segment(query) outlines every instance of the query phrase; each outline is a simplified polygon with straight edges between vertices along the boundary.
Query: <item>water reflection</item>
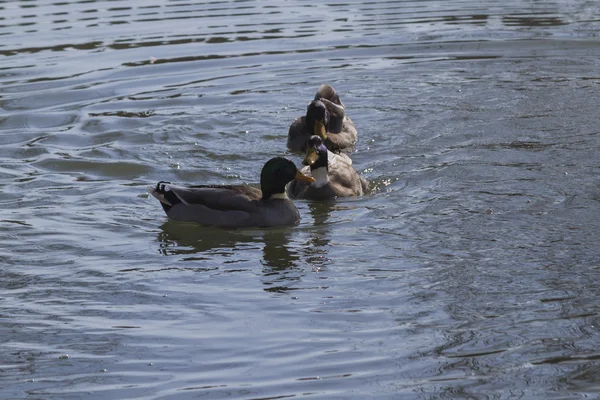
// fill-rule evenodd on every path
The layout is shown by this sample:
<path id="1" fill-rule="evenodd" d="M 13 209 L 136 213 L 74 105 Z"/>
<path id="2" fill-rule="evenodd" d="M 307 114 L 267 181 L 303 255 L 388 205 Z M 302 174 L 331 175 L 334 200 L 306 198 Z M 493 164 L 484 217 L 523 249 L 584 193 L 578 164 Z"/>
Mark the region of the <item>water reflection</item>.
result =
<path id="1" fill-rule="evenodd" d="M 296 242 L 299 232 L 297 227 L 283 228 L 226 230 L 201 226 L 197 224 L 168 221 L 161 225 L 157 238 L 159 245 L 158 252 L 165 256 L 183 255 L 185 260 L 207 261 L 216 257 L 229 259 L 228 263 L 246 263 L 256 258 L 262 266 L 263 285 L 266 292 L 284 292 L 297 289 L 296 285 L 307 272 L 320 272 L 331 261 L 328 257 L 331 239 L 331 213 L 337 206 L 335 201 L 329 202 L 307 202 L 310 217 L 312 217 L 313 225 L 309 230 L 309 238 L 300 243 Z M 238 260 L 233 258 L 241 252 L 246 252 L 246 258 Z M 248 259 L 248 253 L 252 253 L 256 256 Z M 215 270 L 214 266 L 208 269 Z"/>
<path id="2" fill-rule="evenodd" d="M 319 266 L 325 263 L 327 254 L 331 239 L 329 219 L 332 211 L 336 208 L 336 202 L 308 202 L 309 213 L 313 220 L 314 228 L 310 230 L 309 240 L 301 248 L 301 252 L 291 241 L 296 228 L 279 228 L 236 230 L 227 230 L 202 226 L 197 224 L 168 221 L 161 225 L 157 240 L 159 244 L 159 253 L 165 256 L 174 255 L 187 255 L 204 253 L 208 255 L 217 252 L 221 255 L 232 254 L 241 247 L 259 249 L 262 244 L 262 258 L 261 263 L 265 268 L 267 274 L 271 271 L 280 271 L 297 267 L 303 258 L 314 266 Z"/>
<path id="3" fill-rule="evenodd" d="M 158 233 L 159 253 L 166 256 L 171 255 L 189 255 L 193 254 L 198 255 L 200 260 L 203 252 L 208 256 L 216 254 L 225 255 L 232 255 L 235 251 L 237 247 L 241 247 L 245 244 L 252 244 L 260 241 L 260 237 L 256 238 L 256 232 L 241 230 L 227 230 L 202 226 L 197 224 L 169 221 L 160 226 L 161 231 Z"/>
<path id="4" fill-rule="evenodd" d="M 503 25 L 508 26 L 515 26 L 534 27 L 557 26 L 566 25 L 569 23 L 558 17 L 554 17 L 543 16 L 539 17 L 535 16 L 506 16 L 502 18 Z"/>
<path id="5" fill-rule="evenodd" d="M 264 241 L 262 265 L 264 291 L 269 292 L 284 293 L 295 289 L 294 285 L 305 275 L 305 271 L 300 266 L 301 256 L 298 251 L 291 243 L 291 231 L 278 230 L 267 230 L 263 232 L 262 239 Z"/>
<path id="6" fill-rule="evenodd" d="M 309 215 L 312 217 L 313 223 L 309 230 L 309 237 L 299 245 L 294 245 L 292 238 L 294 230 L 283 231 L 279 230 L 265 230 L 261 236 L 264 242 L 262 263 L 264 267 L 263 270 L 265 291 L 282 293 L 294 290 L 299 290 L 298 283 L 305 274 L 312 272 L 320 272 L 329 262 L 328 256 L 331 238 L 331 229 L 329 223 L 331 212 L 336 206 L 336 202 L 308 202 Z M 311 220 L 307 216 L 305 220 Z"/>
<path id="7" fill-rule="evenodd" d="M 169 221 L 160 226 L 161 230 L 158 235 L 159 251 L 162 255 L 196 255 L 195 259 L 207 258 L 212 255 L 231 255 L 241 250 L 255 250 L 258 255 L 262 246 L 262 258 L 261 263 L 264 267 L 267 275 L 272 271 L 281 271 L 291 268 L 297 267 L 300 257 L 297 250 L 290 245 L 293 228 L 246 229 L 230 230 L 206 227 L 197 224 Z"/>
<path id="8" fill-rule="evenodd" d="M 161 226 L 161 230 L 158 234 L 159 253 L 166 256 L 179 255 L 186 256 L 184 260 L 210 260 L 216 256 L 220 259 L 227 258 L 229 264 L 241 263 L 255 265 L 255 259 L 263 266 L 260 271 L 265 291 L 274 292 L 285 292 L 292 289 L 292 285 L 299 280 L 306 273 L 306 268 L 301 267 L 302 252 L 299 250 L 305 246 L 294 246 L 293 237 L 296 232 L 295 228 L 277 228 L 237 230 L 228 230 L 206 227 L 197 224 L 168 221 Z M 238 260 L 233 258 L 243 252 L 246 257 Z"/>
<path id="9" fill-rule="evenodd" d="M 308 203 L 310 214 L 313 219 L 315 227 L 321 227 L 326 224 L 330 217 L 331 212 L 335 207 L 337 203 L 333 200 L 329 201 L 324 201 L 322 202 L 312 201 Z"/>
<path id="10" fill-rule="evenodd" d="M 330 260 L 327 257 L 329 251 L 331 239 L 331 228 L 330 223 L 331 213 L 336 207 L 336 201 L 328 201 L 324 202 L 309 202 L 308 205 L 310 214 L 313 220 L 314 226 L 311 230 L 307 245 L 305 248 L 306 256 L 306 260 L 311 266 L 313 270 L 319 272 L 325 267 Z"/>
<path id="11" fill-rule="evenodd" d="M 263 234 L 262 240 L 264 241 L 263 254 L 263 258 L 262 263 L 265 268 L 264 269 L 265 275 L 292 268 L 297 267 L 300 257 L 297 250 L 290 246 L 290 232 L 283 231 L 279 230 L 266 230 Z"/>

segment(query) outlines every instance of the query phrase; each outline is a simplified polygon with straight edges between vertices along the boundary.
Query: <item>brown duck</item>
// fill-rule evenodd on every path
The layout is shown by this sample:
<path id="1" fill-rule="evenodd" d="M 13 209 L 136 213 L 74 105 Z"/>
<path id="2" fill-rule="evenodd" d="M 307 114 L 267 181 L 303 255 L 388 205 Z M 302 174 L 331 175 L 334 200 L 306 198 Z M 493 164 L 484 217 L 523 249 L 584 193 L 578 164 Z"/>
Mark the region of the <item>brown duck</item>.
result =
<path id="1" fill-rule="evenodd" d="M 319 87 L 313 101 L 308 105 L 306 115 L 297 118 L 291 125 L 288 132 L 287 146 L 290 151 L 306 153 L 308 140 L 313 135 L 318 135 L 323 139 L 327 148 L 332 151 L 337 153 L 342 152 L 351 152 L 354 148 L 357 138 L 357 132 L 353 122 L 346 114 L 344 105 L 335 90 L 330 85 L 324 84 Z"/>
<path id="2" fill-rule="evenodd" d="M 309 140 L 309 146 L 303 164 L 307 166 L 301 171 L 306 175 L 312 176 L 316 181 L 312 183 L 308 183 L 293 181 L 288 186 L 288 193 L 290 197 L 317 200 L 323 200 L 338 197 L 360 196 L 366 193 L 368 189 L 368 181 L 364 178 L 359 176 L 353 167 L 340 159 L 340 155 L 333 153 L 326 148 L 321 137 L 314 135 Z"/>

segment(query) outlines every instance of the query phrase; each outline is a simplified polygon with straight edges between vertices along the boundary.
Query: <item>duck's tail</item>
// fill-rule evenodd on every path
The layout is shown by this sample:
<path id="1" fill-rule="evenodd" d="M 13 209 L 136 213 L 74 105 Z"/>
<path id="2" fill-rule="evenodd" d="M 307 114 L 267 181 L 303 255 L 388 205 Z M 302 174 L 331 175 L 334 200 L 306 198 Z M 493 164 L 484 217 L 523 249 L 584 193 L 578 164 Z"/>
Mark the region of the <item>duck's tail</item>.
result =
<path id="1" fill-rule="evenodd" d="M 148 192 L 160 202 L 163 208 L 166 213 L 177 203 L 181 202 L 174 192 L 169 189 L 168 185 L 171 182 L 160 181 L 154 186 L 148 186 Z"/>

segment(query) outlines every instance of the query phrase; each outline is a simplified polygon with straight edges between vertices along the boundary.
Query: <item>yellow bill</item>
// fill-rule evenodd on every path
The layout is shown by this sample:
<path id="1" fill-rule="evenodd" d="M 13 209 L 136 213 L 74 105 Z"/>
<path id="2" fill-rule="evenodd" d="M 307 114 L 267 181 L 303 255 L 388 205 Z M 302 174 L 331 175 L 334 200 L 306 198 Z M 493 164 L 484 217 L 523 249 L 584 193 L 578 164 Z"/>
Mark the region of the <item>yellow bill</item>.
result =
<path id="1" fill-rule="evenodd" d="M 319 155 L 317 151 L 314 147 L 308 149 L 305 157 L 302 163 L 304 165 L 311 165 L 315 164 L 319 157 Z"/>
<path id="2" fill-rule="evenodd" d="M 314 125 L 314 134 L 320 136 L 323 140 L 324 142 L 327 138 L 327 130 L 326 128 L 323 120 L 315 120 Z"/>
<path id="3" fill-rule="evenodd" d="M 301 172 L 298 169 L 296 173 L 294 180 L 299 180 L 310 183 L 315 182 L 315 179 L 312 177 L 305 175 Z"/>

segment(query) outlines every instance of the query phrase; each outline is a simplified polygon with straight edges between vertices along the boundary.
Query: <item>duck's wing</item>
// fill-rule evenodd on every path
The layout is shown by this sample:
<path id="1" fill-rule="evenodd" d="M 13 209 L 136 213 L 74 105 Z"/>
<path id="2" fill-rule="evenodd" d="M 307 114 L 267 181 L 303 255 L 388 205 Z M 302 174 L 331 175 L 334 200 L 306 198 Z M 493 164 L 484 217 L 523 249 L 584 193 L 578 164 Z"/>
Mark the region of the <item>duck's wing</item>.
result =
<path id="1" fill-rule="evenodd" d="M 329 122 L 327 126 L 328 132 L 335 133 L 341 133 L 346 116 L 344 107 L 326 99 L 322 98 L 320 100 L 325 106 L 329 114 Z"/>
<path id="2" fill-rule="evenodd" d="M 287 148 L 292 152 L 298 153 L 302 153 L 306 151 L 309 135 L 304 116 L 300 116 L 290 126 L 288 133 L 287 144 Z"/>
<path id="3" fill-rule="evenodd" d="M 343 153 L 334 153 L 329 150 L 328 151 L 328 161 L 330 165 L 332 164 L 341 163 L 349 165 L 352 165 L 352 160 L 347 154 Z"/>
<path id="4" fill-rule="evenodd" d="M 364 194 L 363 188 L 363 184 L 360 177 L 352 166 L 341 162 L 332 163 L 330 161 L 328 171 L 329 183 L 333 191 L 340 197 L 359 196 Z"/>
<path id="5" fill-rule="evenodd" d="M 357 138 L 357 133 L 355 128 L 353 124 L 348 124 L 349 118 L 347 118 L 344 122 L 341 133 L 328 133 L 327 138 L 325 142 L 326 147 L 330 150 L 334 152 L 351 152 L 354 150 Z"/>
<path id="6" fill-rule="evenodd" d="M 149 187 L 150 194 L 158 199 L 167 213 L 176 206 L 181 205 L 188 207 L 199 205 L 207 209 L 217 211 L 232 211 L 253 212 L 257 210 L 257 205 L 256 201 L 261 198 L 262 192 L 257 188 L 247 185 L 233 185 L 229 186 L 221 185 L 207 185 L 186 187 L 173 185 L 167 182 L 160 182 L 154 187 Z"/>

